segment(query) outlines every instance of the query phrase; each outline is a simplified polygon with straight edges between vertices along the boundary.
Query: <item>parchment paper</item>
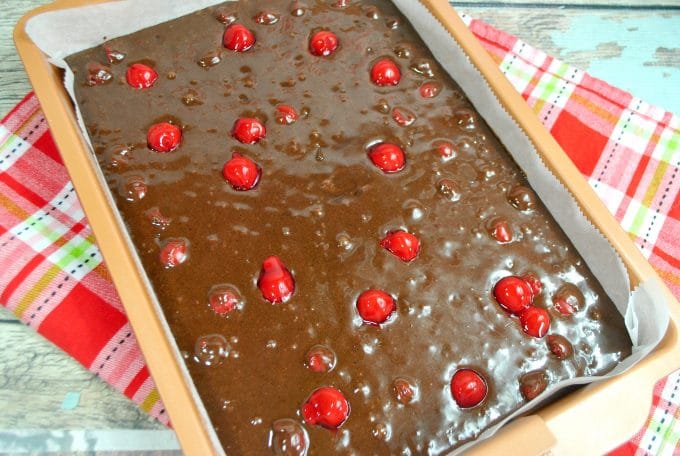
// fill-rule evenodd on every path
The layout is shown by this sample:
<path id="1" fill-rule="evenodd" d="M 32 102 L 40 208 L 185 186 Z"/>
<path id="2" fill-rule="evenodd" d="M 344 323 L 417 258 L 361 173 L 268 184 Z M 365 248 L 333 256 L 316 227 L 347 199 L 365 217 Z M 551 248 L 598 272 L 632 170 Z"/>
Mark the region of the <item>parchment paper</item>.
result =
<path id="1" fill-rule="evenodd" d="M 477 109 L 526 174 L 531 185 L 553 216 L 561 226 L 623 316 L 633 344 L 632 354 L 621 362 L 607 375 L 596 377 L 580 377 L 553 385 L 537 398 L 483 433 L 476 441 L 488 438 L 507 421 L 538 406 L 559 390 L 570 385 L 584 384 L 618 375 L 631 368 L 652 350 L 664 336 L 669 321 L 668 304 L 657 280 L 647 280 L 630 293 L 629 278 L 623 263 L 609 242 L 584 216 L 575 200 L 542 162 L 530 140 L 508 113 L 504 110 L 481 74 L 470 62 L 462 49 L 442 26 L 420 2 L 413 0 L 391 0 L 406 16 L 442 66 L 461 87 Z M 73 89 L 73 76 L 63 59 L 70 54 L 99 45 L 103 42 L 222 2 L 218 0 L 124 0 L 116 2 L 46 13 L 31 19 L 26 28 L 29 35 L 55 65 L 65 70 L 65 86 L 76 104 Z M 454 451 L 458 453 L 476 442 L 472 442 Z M 80 122 L 84 137 L 89 136 Z"/>

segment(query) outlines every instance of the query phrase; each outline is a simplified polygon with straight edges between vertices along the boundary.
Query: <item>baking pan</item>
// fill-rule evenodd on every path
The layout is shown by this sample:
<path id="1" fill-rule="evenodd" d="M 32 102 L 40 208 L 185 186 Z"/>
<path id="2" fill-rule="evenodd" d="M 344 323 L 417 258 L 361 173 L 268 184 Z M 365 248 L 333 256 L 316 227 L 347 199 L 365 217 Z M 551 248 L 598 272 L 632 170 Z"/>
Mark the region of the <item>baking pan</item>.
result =
<path id="1" fill-rule="evenodd" d="M 446 0 L 420 0 L 444 26 L 488 82 L 502 106 L 523 129 L 548 167 L 573 195 L 588 218 L 608 239 L 627 267 L 632 288 L 647 280 L 658 282 L 670 305 L 670 323 L 664 338 L 650 355 L 624 374 L 577 390 L 527 416 L 515 420 L 492 437 L 471 449 L 469 454 L 600 454 L 619 445 L 639 430 L 648 414 L 655 382 L 678 366 L 680 358 L 680 306 L 629 238 L 589 186 L 580 173 L 526 103 L 500 72 L 494 62 L 462 22 Z M 14 32 L 15 43 L 91 226 L 184 451 L 193 455 L 221 454 L 221 449 L 158 307 L 115 208 L 103 186 L 98 166 L 77 123 L 73 105 L 63 86 L 60 72 L 27 36 L 24 26 L 31 17 L 47 11 L 97 3 L 102 0 L 57 0 L 51 4 L 30 12 L 19 21 Z"/>

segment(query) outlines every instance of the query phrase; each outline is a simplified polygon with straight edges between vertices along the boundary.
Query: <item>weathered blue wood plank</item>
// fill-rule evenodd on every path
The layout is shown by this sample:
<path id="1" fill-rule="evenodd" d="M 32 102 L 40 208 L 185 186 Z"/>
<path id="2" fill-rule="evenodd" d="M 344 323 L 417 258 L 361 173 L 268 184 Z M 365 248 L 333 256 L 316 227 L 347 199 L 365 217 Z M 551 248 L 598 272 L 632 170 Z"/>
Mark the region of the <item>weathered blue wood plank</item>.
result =
<path id="1" fill-rule="evenodd" d="M 645 12 L 616 9 L 605 11 L 596 11 L 535 8 L 486 8 L 470 7 L 460 9 L 501 29 L 516 35 L 530 44 L 569 63 L 587 71 L 592 75 L 621 88 L 648 102 L 680 115 L 680 10 L 674 12 L 651 10 Z"/>
<path id="2" fill-rule="evenodd" d="M 569 27 L 566 31 L 553 33 L 552 38 L 556 45 L 564 49 L 562 54 L 567 61 L 576 53 L 593 53 L 600 46 L 613 52 L 601 54 L 588 65 L 587 70 L 593 75 L 631 92 L 648 102 L 658 105 L 676 113 L 680 113 L 680 14 L 649 13 L 642 16 L 629 16 L 618 17 L 599 13 L 573 17 Z"/>

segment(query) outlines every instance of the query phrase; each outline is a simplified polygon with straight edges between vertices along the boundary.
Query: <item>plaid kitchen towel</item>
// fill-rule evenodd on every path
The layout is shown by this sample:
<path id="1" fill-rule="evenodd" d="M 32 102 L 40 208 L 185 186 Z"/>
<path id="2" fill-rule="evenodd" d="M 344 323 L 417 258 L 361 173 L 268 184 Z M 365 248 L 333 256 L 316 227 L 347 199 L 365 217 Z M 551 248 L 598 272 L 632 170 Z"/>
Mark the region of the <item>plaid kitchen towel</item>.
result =
<path id="1" fill-rule="evenodd" d="M 25 322 L 164 423 L 168 420 L 100 254 L 34 95 L 30 94 L 0 123 L 0 302 Z M 590 76 L 482 22 L 464 17 L 468 25 L 490 53 L 503 72 L 536 112 L 676 296 L 680 295 L 680 120 L 675 116 Z M 653 393 L 652 409 L 645 425 L 635 437 L 616 450 L 614 454 L 677 454 L 680 440 L 680 371 L 658 382 Z"/>
<path id="2" fill-rule="evenodd" d="M 0 122 L 0 302 L 26 323 L 72 356 L 91 371 L 133 400 L 143 409 L 167 424 L 168 419 L 110 277 L 50 133 L 35 96 L 31 92 Z"/>

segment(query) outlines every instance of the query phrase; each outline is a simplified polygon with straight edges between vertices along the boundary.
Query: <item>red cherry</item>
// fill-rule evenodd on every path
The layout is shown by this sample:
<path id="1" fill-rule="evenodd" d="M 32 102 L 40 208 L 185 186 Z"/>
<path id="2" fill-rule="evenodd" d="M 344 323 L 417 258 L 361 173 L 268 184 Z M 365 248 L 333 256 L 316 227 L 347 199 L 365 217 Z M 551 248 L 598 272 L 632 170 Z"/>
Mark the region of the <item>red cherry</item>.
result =
<path id="1" fill-rule="evenodd" d="M 557 358 L 562 360 L 572 356 L 573 352 L 573 348 L 570 342 L 564 336 L 558 335 L 549 335 L 547 338 L 547 344 L 551 353 L 557 357 Z"/>
<path id="2" fill-rule="evenodd" d="M 569 301 L 565 299 L 560 297 L 553 298 L 553 304 L 556 310 L 562 315 L 566 316 L 570 316 L 574 314 L 576 310 L 569 302 Z"/>
<path id="3" fill-rule="evenodd" d="M 542 290 L 542 284 L 540 280 L 536 276 L 532 274 L 527 274 L 521 277 L 530 287 L 532 291 L 534 297 L 538 296 Z"/>
<path id="4" fill-rule="evenodd" d="M 536 338 L 541 338 L 548 332 L 550 325 L 550 318 L 548 312 L 542 308 L 534 307 L 529 307 L 519 314 L 520 323 L 524 332 L 529 335 Z"/>
<path id="5" fill-rule="evenodd" d="M 381 290 L 373 289 L 369 289 L 361 294 L 357 299 L 356 306 L 359 314 L 365 323 L 375 325 L 379 325 L 383 323 L 393 314 L 396 309 L 396 305 L 394 299 L 387 293 Z"/>
<path id="6" fill-rule="evenodd" d="M 474 407 L 483 401 L 487 393 L 487 386 L 485 381 L 482 376 L 472 369 L 461 369 L 456 371 L 451 380 L 450 387 L 452 396 L 459 407 L 464 408 Z"/>
<path id="7" fill-rule="evenodd" d="M 412 402 L 416 399 L 417 389 L 414 383 L 410 380 L 406 378 L 400 377 L 394 380 L 392 384 L 393 391 L 397 400 L 398 401 L 403 404 L 408 404 Z"/>
<path id="8" fill-rule="evenodd" d="M 347 419 L 350 412 L 350 407 L 348 402 L 341 391 L 332 387 L 321 387 L 314 391 L 302 406 L 301 410 L 304 421 L 311 425 L 318 425 L 330 429 L 338 429 Z"/>
<path id="9" fill-rule="evenodd" d="M 336 35 L 330 31 L 323 30 L 314 34 L 311 38 L 309 44 L 309 48 L 311 53 L 316 56 L 330 56 L 338 47 L 339 41 Z"/>
<path id="10" fill-rule="evenodd" d="M 147 144 L 149 148 L 157 152 L 161 152 L 163 153 L 175 150 L 180 144 L 182 137 L 181 129 L 177 126 L 166 122 L 155 124 L 150 127 L 147 134 Z"/>
<path id="11" fill-rule="evenodd" d="M 235 287 L 228 285 L 217 285 L 212 288 L 209 293 L 208 298 L 209 307 L 218 315 L 225 315 L 243 305 L 243 300 L 239 292 Z"/>
<path id="12" fill-rule="evenodd" d="M 405 165 L 405 156 L 403 150 L 398 145 L 391 143 L 381 143 L 374 146 L 370 149 L 368 154 L 370 159 L 376 167 L 385 173 L 395 173 L 401 171 Z"/>
<path id="13" fill-rule="evenodd" d="M 520 378 L 519 386 L 520 392 L 524 398 L 528 401 L 535 399 L 538 396 L 548 387 L 549 379 L 543 370 L 538 370 L 527 373 Z"/>
<path id="14" fill-rule="evenodd" d="M 288 125 L 292 124 L 297 121 L 298 117 L 299 117 L 296 111 L 292 106 L 288 105 L 278 105 L 276 108 L 276 123 L 283 125 Z"/>
<path id="15" fill-rule="evenodd" d="M 401 73 L 397 64 L 389 58 L 384 58 L 374 64 L 371 70 L 371 79 L 373 83 L 379 86 L 398 85 L 401 78 Z"/>
<path id="16" fill-rule="evenodd" d="M 167 240 L 161 249 L 159 255 L 159 260 L 166 269 L 170 269 L 176 267 L 185 262 L 188 256 L 188 243 L 185 239 L 177 238 L 172 238 Z"/>
<path id="17" fill-rule="evenodd" d="M 125 57 L 126 54 L 110 47 L 108 46 L 103 46 L 103 48 L 107 58 L 107 61 L 112 64 L 121 62 Z"/>
<path id="18" fill-rule="evenodd" d="M 420 241 L 416 236 L 403 230 L 389 232 L 380 242 L 380 246 L 384 248 L 402 260 L 402 261 L 409 262 L 416 258 L 420 250 Z"/>
<path id="19" fill-rule="evenodd" d="M 399 125 L 403 127 L 410 126 L 416 121 L 416 117 L 414 113 L 404 108 L 395 107 L 392 111 L 392 117 L 395 122 Z"/>
<path id="20" fill-rule="evenodd" d="M 266 136 L 266 128 L 257 118 L 238 118 L 234 124 L 232 131 L 232 136 L 242 143 L 247 144 L 254 144 L 258 142 Z"/>
<path id="21" fill-rule="evenodd" d="M 87 77 L 86 84 L 90 86 L 102 85 L 107 83 L 111 81 L 113 77 L 113 73 L 111 72 L 111 68 L 103 65 L 97 62 L 88 63 L 86 68 L 88 73 Z"/>
<path id="22" fill-rule="evenodd" d="M 264 260 L 257 284 L 264 298 L 271 303 L 275 304 L 287 302 L 290 298 L 295 290 L 295 282 L 293 276 L 279 258 L 275 256 L 270 256 Z"/>
<path id="23" fill-rule="evenodd" d="M 443 140 L 433 143 L 436 151 L 445 162 L 451 159 L 456 158 L 457 152 L 454 145 L 448 141 Z"/>
<path id="24" fill-rule="evenodd" d="M 306 364 L 307 368 L 316 373 L 323 373 L 332 371 L 336 364 L 337 358 L 334 352 L 330 348 L 323 345 L 316 345 L 310 349 L 306 355 Z"/>
<path id="25" fill-rule="evenodd" d="M 244 157 L 237 153 L 233 153 L 231 159 L 225 163 L 222 172 L 224 178 L 230 183 L 234 190 L 241 191 L 251 190 L 257 186 L 261 175 L 261 168 L 253 161 L 246 157 Z"/>
<path id="26" fill-rule="evenodd" d="M 568 283 L 561 286 L 555 293 L 552 299 L 554 308 L 561 314 L 569 317 L 584 307 L 585 299 L 579 288 L 572 284 Z"/>
<path id="27" fill-rule="evenodd" d="M 244 52 L 250 49 L 255 43 L 255 37 L 252 31 L 247 28 L 243 25 L 238 23 L 233 23 L 226 28 L 223 37 L 223 44 L 225 48 L 238 52 Z"/>
<path id="28" fill-rule="evenodd" d="M 434 82 L 426 82 L 421 85 L 420 90 L 420 95 L 424 98 L 432 98 L 437 96 L 440 92 L 442 88 L 441 84 Z"/>
<path id="29" fill-rule="evenodd" d="M 128 67 L 126 74 L 127 83 L 134 88 L 141 89 L 148 88 L 154 85 L 154 84 L 158 78 L 157 72 L 152 68 L 144 64 L 136 63 Z"/>
<path id="30" fill-rule="evenodd" d="M 494 288 L 493 294 L 498 303 L 505 309 L 511 313 L 516 314 L 528 308 L 532 304 L 533 298 L 533 293 L 529 284 L 520 277 L 512 276 L 507 276 L 498 281 Z"/>
<path id="31" fill-rule="evenodd" d="M 509 224 L 506 220 L 502 219 L 496 219 L 491 222 L 490 231 L 491 236 L 499 243 L 503 244 L 512 241 L 512 230 Z"/>
<path id="32" fill-rule="evenodd" d="M 255 15 L 252 19 L 257 23 L 263 25 L 271 25 L 275 24 L 279 21 L 280 17 L 276 14 L 268 11 L 261 11 Z"/>

